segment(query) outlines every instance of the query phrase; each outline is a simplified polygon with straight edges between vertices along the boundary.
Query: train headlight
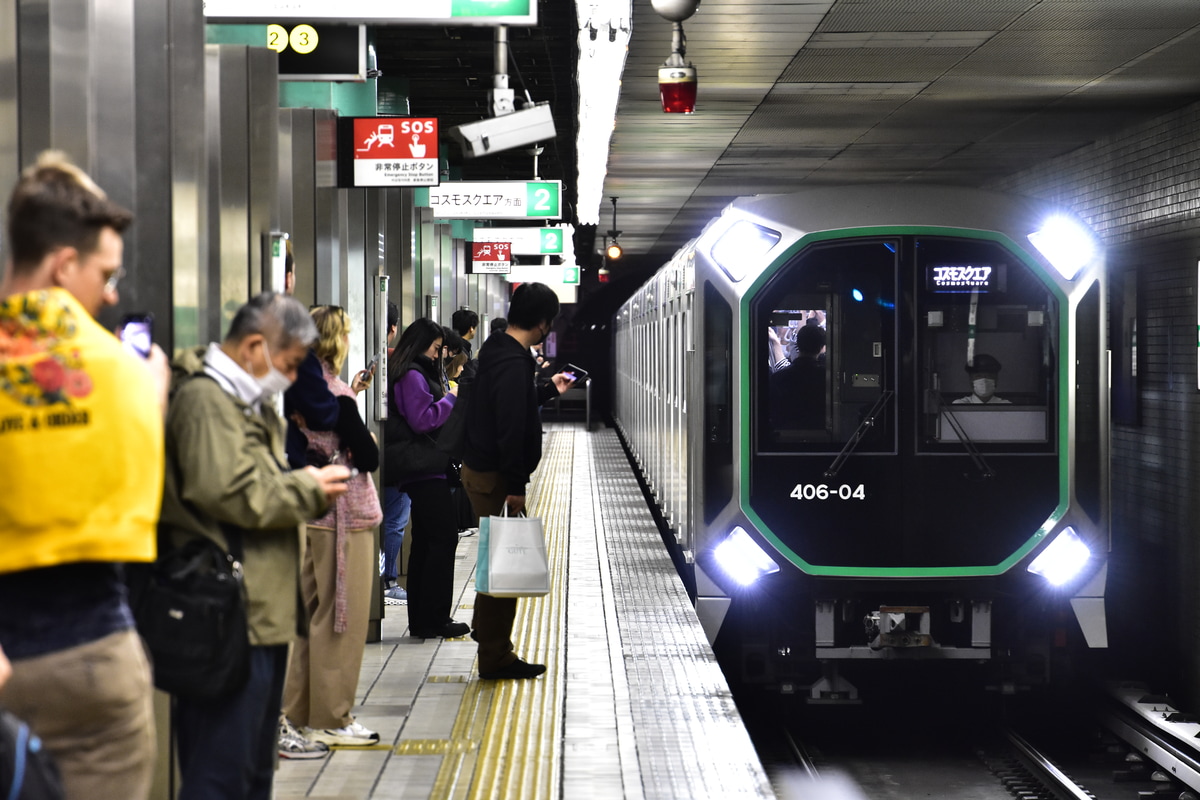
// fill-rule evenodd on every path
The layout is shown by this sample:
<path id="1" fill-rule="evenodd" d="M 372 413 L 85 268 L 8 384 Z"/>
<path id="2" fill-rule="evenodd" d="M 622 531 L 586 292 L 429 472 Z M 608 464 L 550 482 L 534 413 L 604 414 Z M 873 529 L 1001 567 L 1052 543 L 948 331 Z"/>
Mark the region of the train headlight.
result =
<path id="1" fill-rule="evenodd" d="M 1032 573 L 1040 575 L 1052 585 L 1060 586 L 1077 577 L 1091 558 L 1090 550 L 1071 526 L 1061 531 L 1047 547 L 1033 561 L 1027 569 Z"/>
<path id="2" fill-rule="evenodd" d="M 738 526 L 714 549 L 713 554 L 716 562 L 722 570 L 741 586 L 749 586 L 765 575 L 778 572 L 781 568 L 765 551 L 756 544 L 742 527 Z"/>
<path id="3" fill-rule="evenodd" d="M 747 270 L 746 265 L 766 254 L 781 239 L 781 233 L 745 220 L 738 220 L 731 225 L 717 240 L 710 249 L 710 256 L 735 283 L 745 277 Z"/>
<path id="4" fill-rule="evenodd" d="M 1096 256 L 1096 243 L 1088 231 L 1076 221 L 1066 216 L 1053 216 L 1046 220 L 1041 229 L 1027 235 L 1029 240 L 1067 280 L 1073 279 L 1078 272 Z"/>

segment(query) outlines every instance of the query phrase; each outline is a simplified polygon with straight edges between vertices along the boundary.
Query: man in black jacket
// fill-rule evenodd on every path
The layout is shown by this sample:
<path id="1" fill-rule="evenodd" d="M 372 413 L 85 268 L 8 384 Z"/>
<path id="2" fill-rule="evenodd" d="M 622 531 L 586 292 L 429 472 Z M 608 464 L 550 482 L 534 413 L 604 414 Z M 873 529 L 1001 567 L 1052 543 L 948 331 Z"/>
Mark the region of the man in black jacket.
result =
<path id="1" fill-rule="evenodd" d="M 526 486 L 542 455 L 542 436 L 537 407 L 569 388 L 571 380 L 562 372 L 539 384 L 535 383 L 535 367 L 529 348 L 547 338 L 560 306 L 554 291 L 540 282 L 519 285 L 511 299 L 506 332 L 489 337 L 479 352 L 479 366 L 467 412 L 465 453 L 463 459 L 462 480 L 475 513 L 481 517 L 499 514 L 506 505 L 511 516 L 524 511 Z M 517 657 L 510 641 L 517 599 L 476 594 L 471 634 L 478 643 L 478 666 L 481 679 L 519 679 L 536 677 L 545 671 L 545 665 L 528 663 Z"/>

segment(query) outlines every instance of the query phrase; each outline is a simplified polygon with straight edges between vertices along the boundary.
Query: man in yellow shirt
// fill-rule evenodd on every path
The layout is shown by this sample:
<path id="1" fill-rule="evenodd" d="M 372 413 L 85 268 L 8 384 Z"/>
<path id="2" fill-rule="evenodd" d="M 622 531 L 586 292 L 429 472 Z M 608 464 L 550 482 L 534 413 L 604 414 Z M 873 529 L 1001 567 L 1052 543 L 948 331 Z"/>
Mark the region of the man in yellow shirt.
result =
<path id="1" fill-rule="evenodd" d="M 110 201 L 86 174 L 57 153 L 46 153 L 21 176 L 8 204 L 7 260 L 0 297 L 0 491 L 0 646 L 12 663 L 12 675 L 0 695 L 0 702 L 29 723 L 59 764 L 68 798 L 145 798 L 149 792 L 155 758 L 151 676 L 126 598 L 121 563 L 153 561 L 163 479 L 163 412 L 170 372 L 165 355 L 156 346 L 146 361 L 131 353 L 93 318 L 104 306 L 116 303 L 123 253 L 122 233 L 132 220 L 129 212 Z"/>

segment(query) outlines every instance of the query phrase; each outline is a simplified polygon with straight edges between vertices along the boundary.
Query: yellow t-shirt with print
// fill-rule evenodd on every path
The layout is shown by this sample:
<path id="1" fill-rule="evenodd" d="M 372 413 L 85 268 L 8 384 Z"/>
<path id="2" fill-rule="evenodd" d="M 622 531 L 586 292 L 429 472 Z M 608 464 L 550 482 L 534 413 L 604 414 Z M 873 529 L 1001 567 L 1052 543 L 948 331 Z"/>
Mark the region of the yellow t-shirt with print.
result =
<path id="1" fill-rule="evenodd" d="M 156 527 L 161 501 L 164 465 L 162 416 L 151 372 L 65 290 L 55 288 L 10 296 L 0 302 L 0 488 L 0 573 L 79 562 L 152 561 L 156 551 Z"/>

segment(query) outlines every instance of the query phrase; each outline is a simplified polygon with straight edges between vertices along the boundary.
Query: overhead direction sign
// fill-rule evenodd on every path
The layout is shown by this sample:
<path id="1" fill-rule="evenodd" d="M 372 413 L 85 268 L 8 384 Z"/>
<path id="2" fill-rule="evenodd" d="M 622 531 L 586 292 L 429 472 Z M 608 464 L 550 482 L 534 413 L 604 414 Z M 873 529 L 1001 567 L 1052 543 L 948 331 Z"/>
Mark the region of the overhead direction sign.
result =
<path id="1" fill-rule="evenodd" d="M 350 135 L 341 137 L 342 161 L 344 166 L 348 160 L 352 165 L 351 182 L 343 181 L 343 185 L 358 187 L 389 187 L 436 186 L 440 179 L 438 160 L 438 127 L 436 118 L 369 117 L 351 119 L 340 124 L 350 128 Z"/>
<path id="2" fill-rule="evenodd" d="M 429 190 L 428 202 L 435 219 L 560 219 L 562 187 L 561 181 L 493 181 L 489 182 L 447 182 Z"/>
<path id="3" fill-rule="evenodd" d="M 485 241 L 504 241 L 511 242 L 513 255 L 562 255 L 564 251 L 563 243 L 565 234 L 565 228 L 555 227 L 525 227 L 519 228 L 505 227 L 503 228 L 477 228 L 474 232 L 474 240 L 478 242 Z"/>
<path id="4" fill-rule="evenodd" d="M 537 0 L 223 0 L 204 0 L 204 15 L 211 20 L 225 19 L 242 21 L 253 20 L 269 22 L 286 20 L 315 21 L 336 21 L 344 23 L 366 23 L 492 26 L 501 25 L 537 25 Z"/>

